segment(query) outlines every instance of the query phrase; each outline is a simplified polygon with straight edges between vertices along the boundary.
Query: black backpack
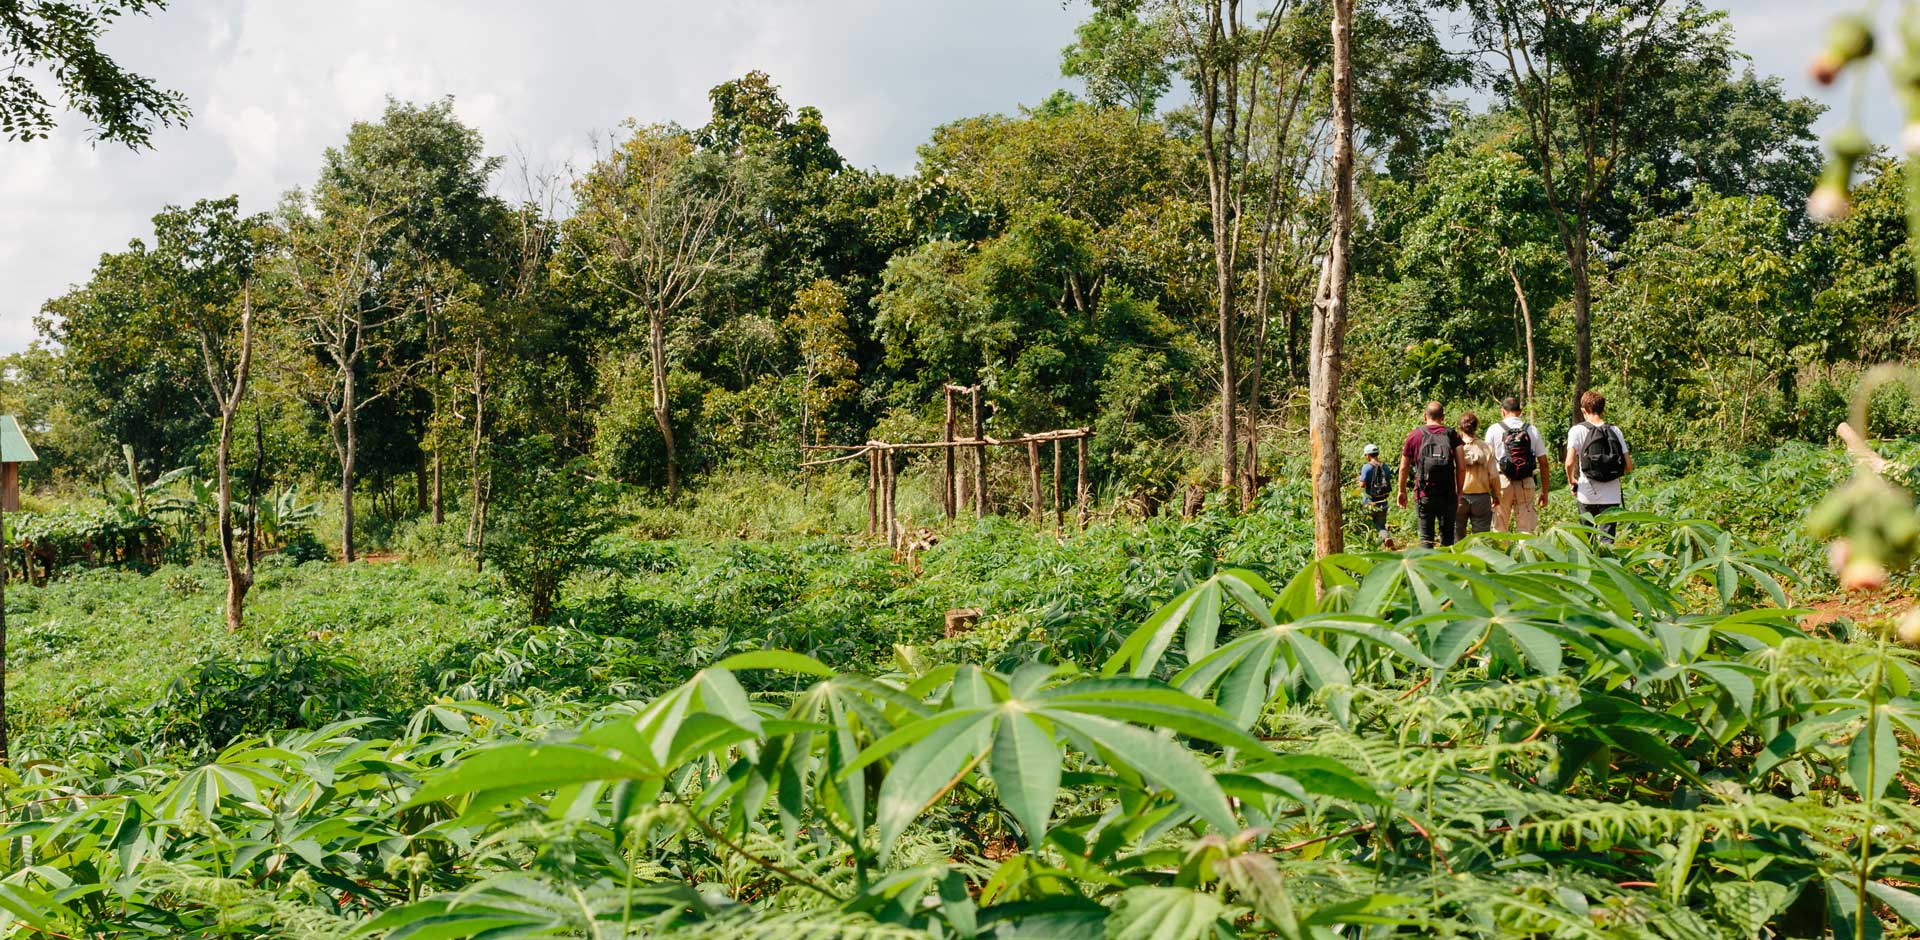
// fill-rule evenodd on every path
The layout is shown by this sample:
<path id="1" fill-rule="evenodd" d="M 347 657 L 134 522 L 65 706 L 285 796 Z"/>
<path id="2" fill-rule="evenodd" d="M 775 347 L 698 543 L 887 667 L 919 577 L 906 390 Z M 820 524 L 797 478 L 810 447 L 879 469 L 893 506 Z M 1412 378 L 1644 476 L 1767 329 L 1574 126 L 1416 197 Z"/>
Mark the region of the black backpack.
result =
<path id="1" fill-rule="evenodd" d="M 1589 482 L 1609 482 L 1622 478 L 1626 472 L 1624 448 L 1616 429 L 1610 424 L 1595 425 L 1589 422 L 1584 424 L 1589 432 L 1580 452 L 1580 471 Z"/>
<path id="2" fill-rule="evenodd" d="M 1392 482 L 1389 477 L 1386 466 L 1382 463 L 1368 478 L 1365 488 L 1366 496 L 1373 500 L 1385 500 L 1390 494 Z"/>
<path id="3" fill-rule="evenodd" d="M 1538 459 L 1533 447 L 1531 425 L 1523 424 L 1518 430 L 1502 424 L 1503 429 L 1502 447 L 1499 459 L 1500 472 L 1506 479 L 1517 482 L 1533 478 L 1536 472 Z"/>
<path id="4" fill-rule="evenodd" d="M 1450 491 L 1454 482 L 1455 456 L 1452 432 L 1446 428 L 1435 429 L 1428 427 L 1423 429 L 1423 437 L 1417 453 L 1418 461 L 1418 478 L 1422 492 L 1427 493 L 1438 488 L 1442 480 Z"/>

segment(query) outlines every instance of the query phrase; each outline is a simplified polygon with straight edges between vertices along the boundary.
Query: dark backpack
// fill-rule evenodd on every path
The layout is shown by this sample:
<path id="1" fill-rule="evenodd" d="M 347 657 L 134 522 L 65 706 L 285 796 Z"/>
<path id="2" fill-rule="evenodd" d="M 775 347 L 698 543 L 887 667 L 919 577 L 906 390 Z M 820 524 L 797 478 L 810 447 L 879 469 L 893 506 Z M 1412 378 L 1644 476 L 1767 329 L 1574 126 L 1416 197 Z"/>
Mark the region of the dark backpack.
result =
<path id="1" fill-rule="evenodd" d="M 1454 481 L 1455 456 L 1452 432 L 1446 428 L 1435 429 L 1430 427 L 1422 429 L 1423 436 L 1417 454 L 1418 478 L 1423 495 L 1439 488 L 1439 484 L 1444 481 L 1448 490 L 1452 489 Z"/>
<path id="2" fill-rule="evenodd" d="M 1368 463 L 1367 467 L 1373 471 L 1367 477 L 1365 485 L 1365 493 L 1369 499 L 1378 501 L 1385 500 L 1390 495 L 1391 483 L 1384 464 L 1376 465 Z"/>
<path id="3" fill-rule="evenodd" d="M 1626 471 L 1626 459 L 1617 430 L 1610 424 L 1595 425 L 1589 422 L 1583 425 L 1590 430 L 1580 452 L 1580 471 L 1589 482 L 1609 482 L 1622 478 Z"/>
<path id="4" fill-rule="evenodd" d="M 1523 424 L 1518 430 L 1502 424 L 1503 429 L 1502 447 L 1499 459 L 1500 473 L 1509 480 L 1517 482 L 1533 478 L 1537 470 L 1538 457 L 1534 451 L 1531 426 Z"/>

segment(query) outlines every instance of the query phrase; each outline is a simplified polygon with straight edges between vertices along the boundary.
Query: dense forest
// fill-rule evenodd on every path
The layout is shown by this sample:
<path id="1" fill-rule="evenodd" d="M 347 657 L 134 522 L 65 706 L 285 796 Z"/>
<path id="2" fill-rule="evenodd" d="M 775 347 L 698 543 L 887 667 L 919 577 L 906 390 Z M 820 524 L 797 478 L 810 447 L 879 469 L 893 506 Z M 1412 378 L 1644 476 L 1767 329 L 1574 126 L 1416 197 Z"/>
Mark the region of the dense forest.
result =
<path id="1" fill-rule="evenodd" d="M 187 192 L 40 311 L 37 342 L 0 363 L 0 402 L 38 451 L 0 538 L 0 937 L 149 938 L 1109 940 L 1495 938 L 1849 938 L 1920 937 L 1920 582 L 1919 165 L 1847 122 L 1820 138 L 1824 107 L 1754 69 L 1722 12 L 1695 0 L 1092 0 L 1059 60 L 1062 90 L 1012 113 L 954 117 L 933 130 L 909 175 L 855 167 L 836 149 L 828 115 L 756 70 L 714 86 L 697 128 L 631 115 L 575 166 L 503 158 L 448 99 L 387 99 L 270 206 Z M 153 0 L 0 1 L 0 146 L 24 147 L 77 119 L 104 145 L 142 148 L 192 118 L 192 101 L 115 62 L 98 44 L 122 17 L 175 15 Z M 1417 462 L 1419 515 L 1428 513 L 1424 413 L 1497 419 L 1505 398 L 1544 435 L 1540 524 L 1410 548 L 1413 517 L 1361 483 L 1362 449 Z M 1920 154 L 1920 8 L 1902 2 L 1897 20 L 1845 14 L 1807 52 L 1816 80 L 1900 100 L 1910 119 L 1899 153 Z M 1572 432 L 1612 441 L 1591 397 L 1634 444 L 1612 476 Z M 1625 488 L 1602 515 L 1564 493 L 1568 475 Z"/>
<path id="2" fill-rule="evenodd" d="M 7 362 L 9 409 L 30 418 L 42 461 L 28 472 L 36 490 L 99 492 L 130 469 L 147 481 L 180 466 L 211 477 L 224 427 L 249 488 L 322 487 L 385 512 L 479 513 L 497 464 L 539 440 L 548 461 L 582 457 L 596 476 L 663 491 L 742 467 L 792 471 L 805 444 L 938 437 L 943 383 L 983 384 L 989 434 L 1088 425 L 1099 491 L 1158 505 L 1192 483 L 1234 482 L 1247 502 L 1287 454 L 1301 454 L 1321 261 L 1329 252 L 1333 123 L 1326 5 L 1285 3 L 1217 36 L 1187 6 L 1097 5 L 1061 61 L 1080 87 L 1013 114 L 959 118 L 937 129 L 905 178 L 850 166 L 831 144 L 830 115 L 786 101 L 771 76 L 756 72 L 712 88 L 709 122 L 693 129 L 633 119 L 602 138 L 588 167 L 507 166 L 446 101 L 393 102 L 326 153 L 320 175 L 273 206 L 240 206 L 220 193 L 157 210 L 151 236 L 102 255 L 89 281 L 45 303 L 40 344 Z M 1498 54 L 1505 4 L 1479 10 L 1471 36 L 1440 35 L 1423 4 L 1361 4 L 1353 28 L 1355 185 L 1344 397 L 1353 409 L 1414 422 L 1430 397 L 1482 410 L 1515 393 L 1545 427 L 1564 427 L 1575 391 L 1597 386 L 1642 439 L 1699 447 L 1826 439 L 1861 364 L 1906 359 L 1915 351 L 1898 162 L 1868 154 L 1852 215 L 1828 227 L 1811 224 L 1804 207 L 1823 162 L 1811 126 L 1822 110 L 1746 66 L 1721 15 L 1694 4 L 1654 4 L 1646 19 L 1584 22 L 1592 46 L 1558 66 Z M 353 558 L 353 524 L 328 537 Z"/>

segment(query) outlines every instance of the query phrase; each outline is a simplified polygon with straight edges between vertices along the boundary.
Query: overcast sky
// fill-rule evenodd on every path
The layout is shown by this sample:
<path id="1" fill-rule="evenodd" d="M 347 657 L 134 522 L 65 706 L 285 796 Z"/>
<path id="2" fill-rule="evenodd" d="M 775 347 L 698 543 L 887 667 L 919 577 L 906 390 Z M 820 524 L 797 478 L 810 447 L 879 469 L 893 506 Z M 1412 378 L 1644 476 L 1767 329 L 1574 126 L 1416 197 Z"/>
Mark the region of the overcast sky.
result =
<path id="1" fill-rule="evenodd" d="M 458 114 L 484 134 L 491 153 L 526 152 L 537 165 L 556 165 L 590 152 L 589 134 L 628 119 L 704 123 L 707 88 L 757 67 L 770 73 L 790 103 L 821 107 L 838 149 L 855 164 L 905 173 L 932 128 L 954 118 L 1036 104 L 1059 86 L 1058 53 L 1086 8 L 1047 0 L 601 0 L 558 3 L 515 0 L 175 0 L 170 10 L 117 25 L 107 45 L 126 64 L 187 95 L 194 114 L 188 127 L 159 133 L 150 152 L 89 144 L 84 123 L 71 117 L 52 139 L 0 144 L 0 353 L 21 350 L 34 338 L 33 318 L 43 301 L 86 279 L 96 256 L 149 233 L 148 219 L 164 205 L 238 192 L 246 211 L 268 210 L 283 190 L 312 183 L 324 148 L 341 142 L 351 121 L 377 118 L 387 96 L 420 102 L 452 94 Z M 1763 72 L 1785 76 L 1791 93 L 1813 94 L 1803 70 L 1832 14 L 1828 3 L 1805 0 L 1730 0 L 1737 42 Z M 1869 128 L 1882 141 L 1893 133 L 1891 112 L 1867 115 Z"/>

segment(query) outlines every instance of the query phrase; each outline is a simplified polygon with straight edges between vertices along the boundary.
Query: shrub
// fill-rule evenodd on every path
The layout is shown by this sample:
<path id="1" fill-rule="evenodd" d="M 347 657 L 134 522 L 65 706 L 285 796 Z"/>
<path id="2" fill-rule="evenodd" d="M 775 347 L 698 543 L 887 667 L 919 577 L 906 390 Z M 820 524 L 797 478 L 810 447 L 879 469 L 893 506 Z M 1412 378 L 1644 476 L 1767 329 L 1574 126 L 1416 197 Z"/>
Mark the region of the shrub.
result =
<path id="1" fill-rule="evenodd" d="M 537 623 L 548 622 L 561 586 L 569 575 L 586 563 L 596 541 L 614 526 L 607 485 L 590 474 L 584 461 L 577 459 L 557 467 L 540 460 L 508 460 L 507 465 L 525 468 L 509 476 L 497 500 L 496 522 L 489 528 L 484 555 L 508 590 L 525 603 L 530 618 Z"/>
<path id="2" fill-rule="evenodd" d="M 303 527 L 292 531 L 287 537 L 285 545 L 279 552 L 279 556 L 294 564 L 328 560 L 333 554 L 312 531 Z"/>
<path id="3" fill-rule="evenodd" d="M 217 654 L 204 657 L 177 680 L 147 711 L 158 738 L 182 744 L 221 748 L 239 737 L 313 726 L 364 711 L 374 699 L 374 683 L 346 651 L 318 640 L 302 639 L 283 645 L 263 659 L 245 660 Z"/>

